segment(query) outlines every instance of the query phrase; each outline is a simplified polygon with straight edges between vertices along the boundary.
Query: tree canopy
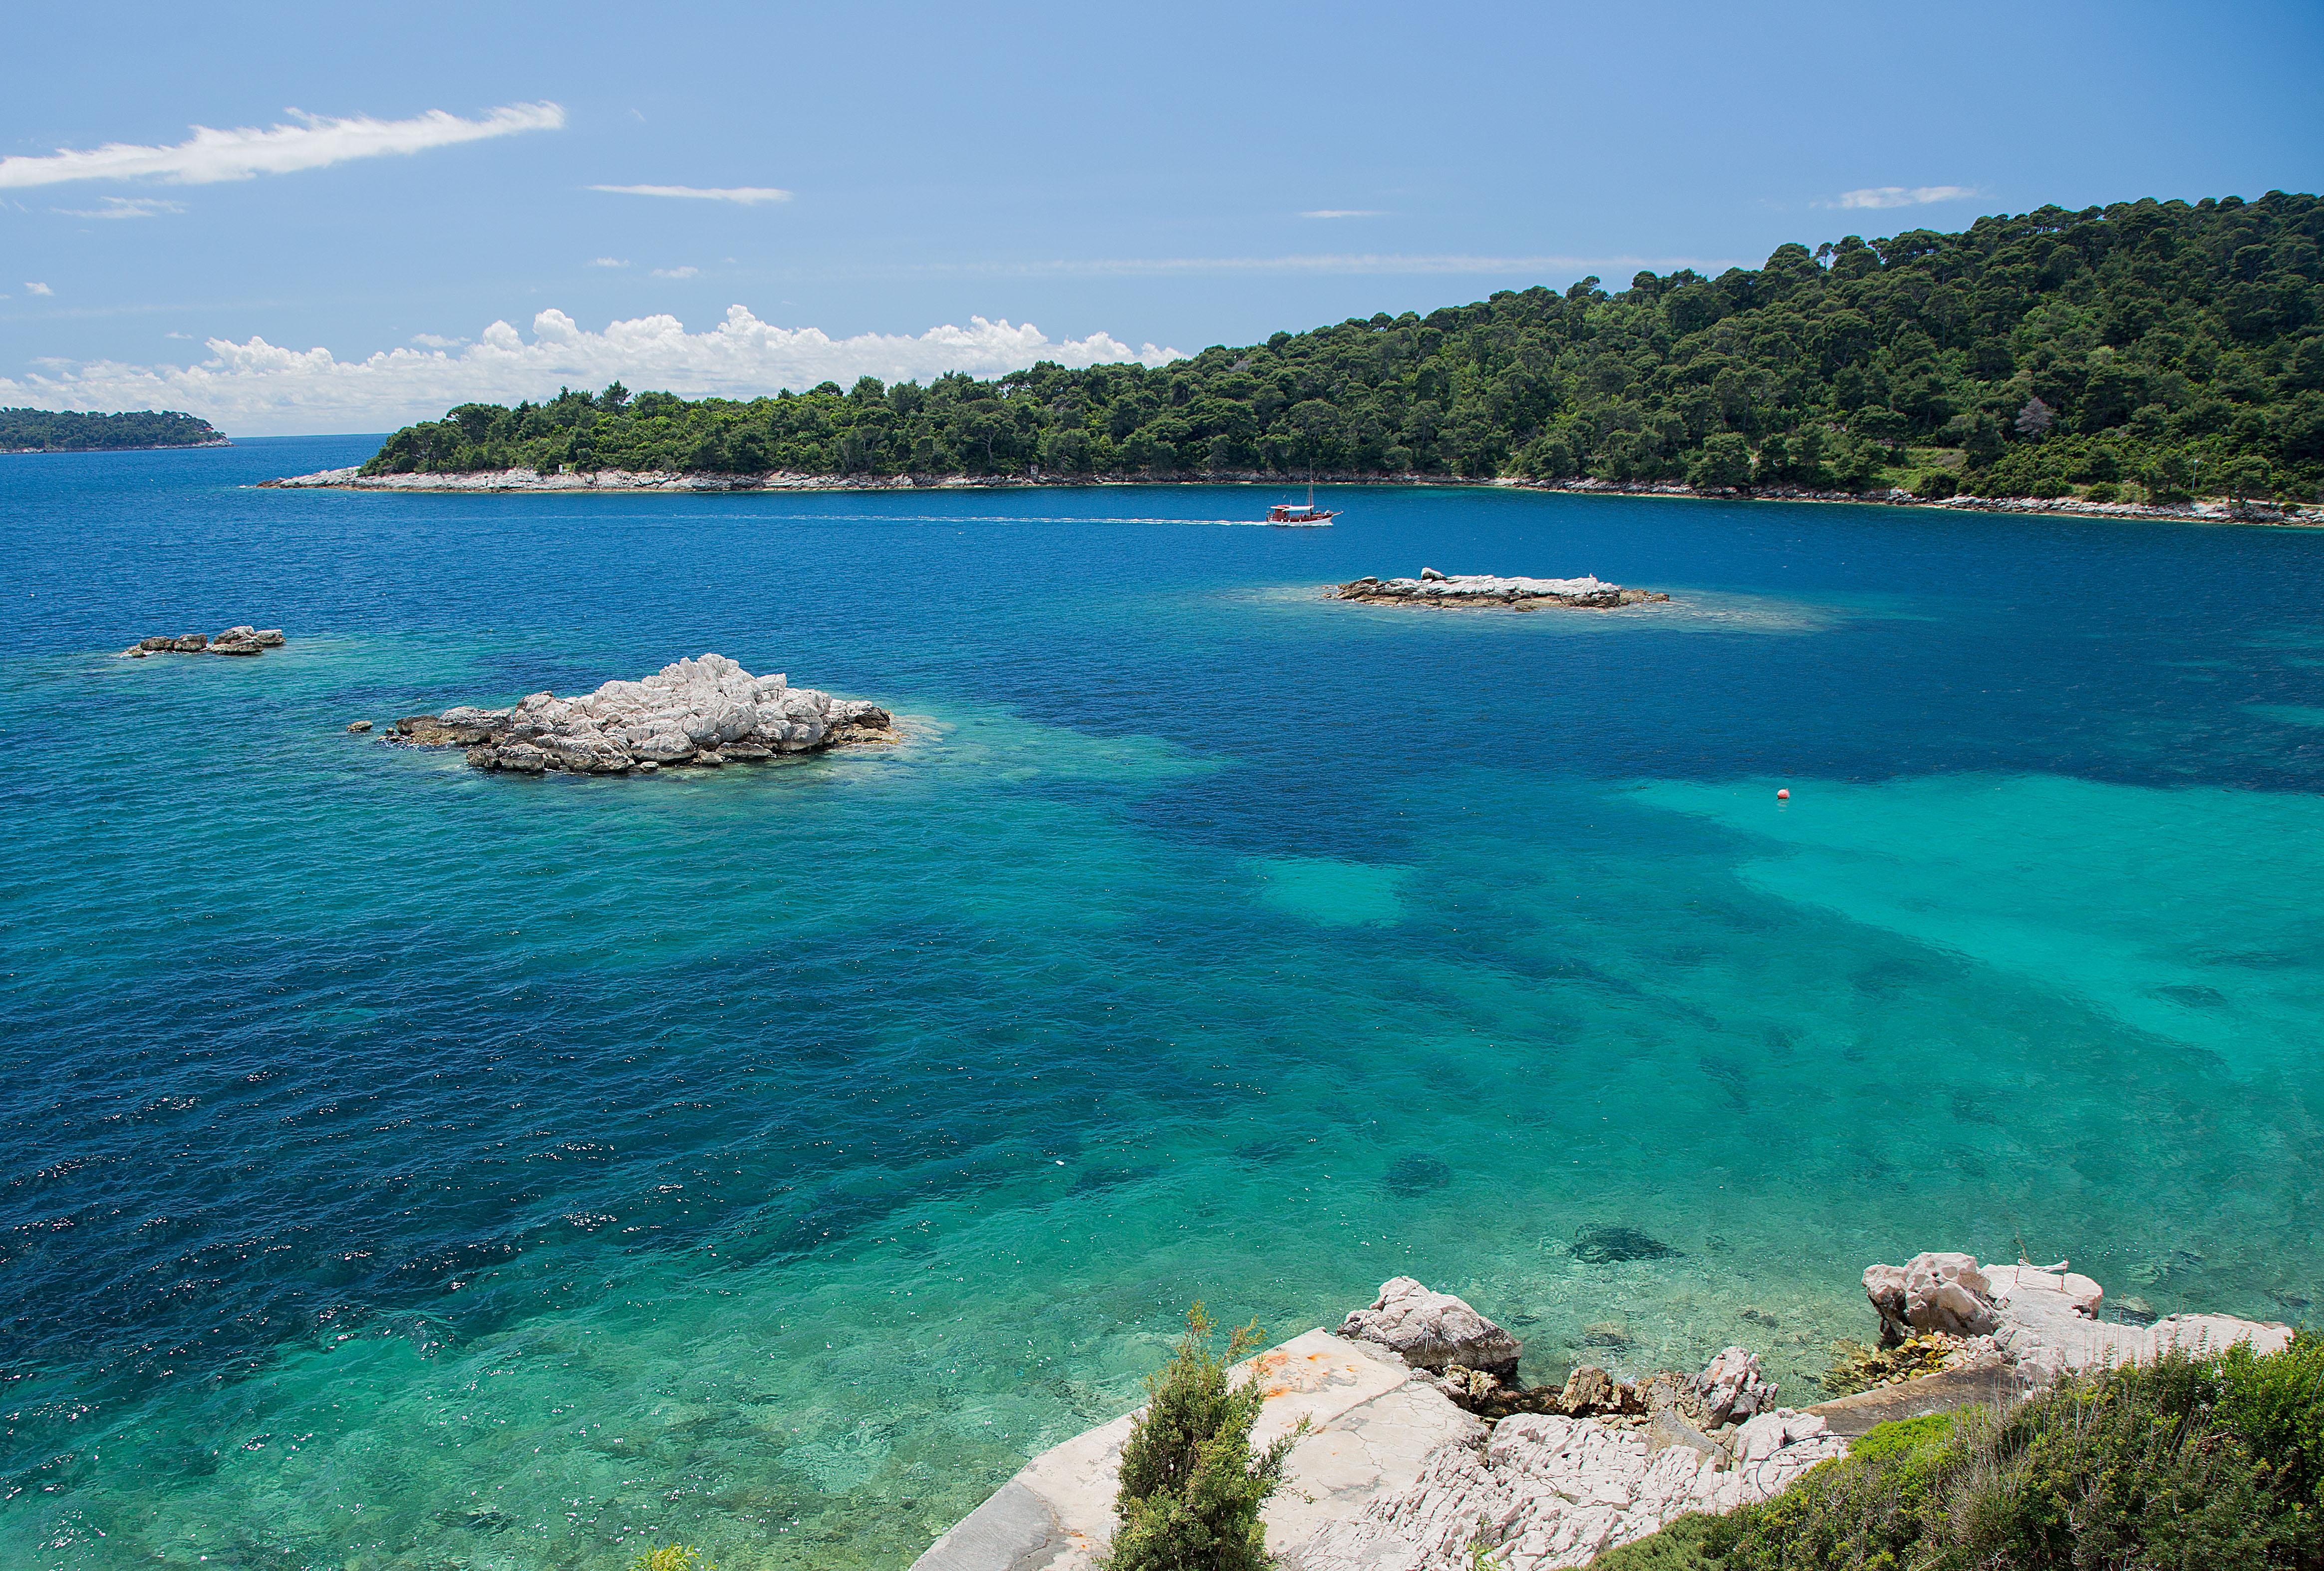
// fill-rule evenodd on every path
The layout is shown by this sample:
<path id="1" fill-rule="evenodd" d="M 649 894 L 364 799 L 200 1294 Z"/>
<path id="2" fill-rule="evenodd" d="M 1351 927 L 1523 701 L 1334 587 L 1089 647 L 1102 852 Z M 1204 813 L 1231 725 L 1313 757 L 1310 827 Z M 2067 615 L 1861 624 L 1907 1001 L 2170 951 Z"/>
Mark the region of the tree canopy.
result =
<path id="1" fill-rule="evenodd" d="M 171 411 L 134 411 L 106 413 L 57 411 L 26 408 L 0 409 L 0 450 L 97 450 L 217 444 L 226 439 L 208 421 L 186 413 Z"/>
<path id="2" fill-rule="evenodd" d="M 2261 199 L 2133 203 L 1981 218 L 1967 230 L 1780 246 L 1759 269 L 1637 274 L 1617 293 L 1591 276 L 1560 292 L 1536 286 L 1423 316 L 1383 314 L 1160 365 L 1040 365 L 988 381 L 951 374 L 927 385 L 861 381 L 742 401 L 609 389 L 509 407 L 471 403 L 391 436 L 365 472 L 471 471 L 514 467 L 848 475 L 1210 477 L 1214 476 L 1518 476 L 1861 490 L 1909 484 L 1923 494 L 2148 495 L 2314 496 L 2324 477 L 2324 203 L 2275 191 Z"/>

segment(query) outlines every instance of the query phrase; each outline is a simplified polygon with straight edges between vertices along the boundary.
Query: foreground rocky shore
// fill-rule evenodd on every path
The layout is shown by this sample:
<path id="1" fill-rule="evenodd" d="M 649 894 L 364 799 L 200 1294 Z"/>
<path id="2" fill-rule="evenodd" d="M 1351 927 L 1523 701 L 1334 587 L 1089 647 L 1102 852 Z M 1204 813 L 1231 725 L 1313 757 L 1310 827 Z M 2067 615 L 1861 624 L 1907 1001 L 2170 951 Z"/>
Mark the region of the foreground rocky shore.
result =
<path id="1" fill-rule="evenodd" d="M 258 482 L 264 488 L 418 492 L 512 493 L 827 491 L 1016 488 L 1041 485 L 1140 485 L 1174 483 L 1139 475 L 980 476 L 831 475 L 781 471 L 752 476 L 696 472 L 604 470 L 545 474 L 530 469 L 363 476 L 357 466 Z M 2324 526 L 2324 514 L 2255 504 L 2239 508 L 2210 500 L 2168 505 L 2123 502 L 2099 503 L 2075 498 L 1976 497 L 1923 498 L 1902 488 L 1860 493 L 1769 485 L 1746 491 L 1701 488 L 1676 482 L 1617 482 L 1589 478 L 1539 480 L 1508 477 L 1476 479 L 1457 476 L 1321 475 L 1314 480 L 1326 485 L 1446 487 L 1483 486 L 1593 494 L 1733 500 L 1812 501 L 1987 512 L 2147 519 L 2160 521 Z M 1179 484 L 1282 486 L 1299 477 L 1255 473 L 1219 473 Z"/>
<path id="2" fill-rule="evenodd" d="M 707 653 L 677 661 L 641 679 L 609 681 L 592 693 L 564 698 L 544 690 L 505 710 L 457 706 L 439 713 L 408 716 L 394 722 L 392 739 L 415 746 L 463 746 L 472 767 L 521 773 L 637 774 L 673 766 L 708 768 L 824 751 L 844 744 L 891 743 L 902 740 L 889 712 L 868 701 L 836 698 L 817 689 L 790 688 L 784 674 L 755 676 L 727 657 Z"/>
<path id="3" fill-rule="evenodd" d="M 1486 575 L 1447 575 L 1434 568 L 1424 568 L 1419 578 L 1384 579 L 1369 577 L 1336 586 L 1328 592 L 1331 597 L 1362 603 L 1448 608 L 1532 610 L 1540 606 L 1602 609 L 1670 600 L 1666 593 L 1624 587 L 1588 576 L 1572 578 L 1503 578 Z"/>
<path id="4" fill-rule="evenodd" d="M 1723 1512 L 1774 1496 L 1879 1423 L 1968 1406 L 2008 1402 L 2073 1372 L 2243 1343 L 2268 1354 L 2290 1344 L 2290 1327 L 2221 1316 L 2178 1315 L 2145 1326 L 2105 1320 L 2103 1289 L 2065 1266 L 1980 1265 L 1970 1254 L 1933 1252 L 1865 1272 L 1865 1289 L 1889 1348 L 1913 1350 L 1914 1372 L 1813 1406 L 1785 1408 L 1750 1350 L 1729 1346 L 1700 1372 L 1655 1372 L 1628 1382 L 1583 1364 L 1558 1385 L 1526 1388 L 1517 1379 L 1520 1343 L 1463 1301 L 1399 1277 L 1333 1332 L 1316 1328 L 1250 1361 L 1266 1391 L 1253 1447 L 1295 1433 L 1281 1490 L 1264 1510 L 1268 1545 L 1285 1571 L 1470 1571 L 1480 1551 L 1505 1571 L 1577 1567 L 1692 1512 Z M 914 1571 L 1092 1571 L 1111 1542 L 1120 1461 L 1133 1414 L 1044 1452 L 918 1558 Z"/>

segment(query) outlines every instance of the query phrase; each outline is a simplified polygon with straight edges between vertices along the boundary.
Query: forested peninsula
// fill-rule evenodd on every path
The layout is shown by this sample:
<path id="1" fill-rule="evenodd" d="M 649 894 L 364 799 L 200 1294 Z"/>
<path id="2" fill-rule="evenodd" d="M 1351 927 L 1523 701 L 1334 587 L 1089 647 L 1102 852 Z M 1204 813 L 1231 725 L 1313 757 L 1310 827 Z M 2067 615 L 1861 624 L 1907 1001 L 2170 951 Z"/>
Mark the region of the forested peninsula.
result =
<path id="1" fill-rule="evenodd" d="M 1780 246 L 1758 270 L 1637 274 L 1618 292 L 1586 277 L 1561 293 L 1539 286 L 1422 315 L 1375 316 L 1147 368 L 1133 363 L 1073 370 L 1050 363 L 988 381 L 951 374 L 926 385 L 861 381 L 742 401 L 609 389 L 507 407 L 471 403 L 393 434 L 360 472 L 364 476 L 616 470 L 669 475 L 1172 479 L 1296 477 L 1577 480 L 1731 492 L 1758 488 L 2181 504 L 2198 494 L 2314 503 L 2324 478 L 2324 202 L 2273 191 L 2259 200 L 2138 201 L 1980 218 L 1967 230 Z"/>
<path id="2" fill-rule="evenodd" d="M 106 413 L 57 411 L 27 408 L 0 408 L 0 452 L 91 451 L 227 445 L 226 439 L 207 420 L 182 412 L 149 411 Z"/>

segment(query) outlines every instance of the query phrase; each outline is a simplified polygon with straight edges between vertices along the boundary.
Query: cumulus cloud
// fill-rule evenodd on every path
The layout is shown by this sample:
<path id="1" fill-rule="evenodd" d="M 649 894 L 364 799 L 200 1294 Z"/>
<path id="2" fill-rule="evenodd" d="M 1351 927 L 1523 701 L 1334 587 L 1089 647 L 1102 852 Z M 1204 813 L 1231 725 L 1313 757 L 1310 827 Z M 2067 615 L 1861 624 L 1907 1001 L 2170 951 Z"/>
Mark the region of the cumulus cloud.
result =
<path id="1" fill-rule="evenodd" d="M 204 184 L 320 168 L 354 159 L 420 151 L 532 130 L 557 129 L 565 124 L 565 113 L 558 104 L 545 102 L 496 107 L 480 119 L 465 119 L 438 109 L 406 119 L 384 121 L 366 116 L 327 118 L 289 110 L 296 124 L 222 130 L 197 125 L 188 141 L 165 147 L 116 143 L 88 151 L 60 150 L 52 155 L 0 157 L 0 188 L 30 188 L 85 180 L 154 180 L 175 184 Z"/>
<path id="2" fill-rule="evenodd" d="M 628 260 L 604 256 L 601 256 L 592 260 L 589 265 L 594 267 L 613 269 L 622 269 L 629 267 L 631 263 Z"/>
<path id="3" fill-rule="evenodd" d="M 1052 340 L 1032 325 L 972 318 L 968 326 L 940 326 L 918 336 L 873 334 L 835 339 L 816 329 L 775 328 L 735 304 L 715 328 L 693 334 L 669 314 L 611 322 L 601 333 L 584 329 L 561 310 L 544 310 L 534 319 L 530 341 L 505 321 L 495 322 L 466 348 L 386 349 L 359 360 L 339 360 L 325 348 L 289 350 L 255 337 L 244 343 L 208 338 L 209 358 L 191 365 L 56 363 L 20 379 L 0 376 L 0 403 L 68 410 L 168 408 L 198 413 L 227 429 L 248 433 L 283 434 L 379 430 L 438 415 L 463 401 L 511 402 L 552 395 L 559 385 L 597 387 L 618 379 L 632 387 L 744 398 L 871 374 L 885 380 L 929 379 L 953 370 L 988 377 L 1050 359 L 1073 367 L 1133 360 L 1157 365 L 1182 356 L 1149 343 L 1136 350 L 1102 331 L 1077 340 Z"/>
<path id="4" fill-rule="evenodd" d="M 186 210 L 183 204 L 158 199 L 131 199 L 107 196 L 99 199 L 105 205 L 93 209 L 51 208 L 62 216 L 97 219 L 126 219 L 181 213 Z"/>
<path id="5" fill-rule="evenodd" d="M 1954 185 L 1940 185 L 1914 188 L 1895 187 L 1866 188 L 1842 193 L 1836 201 L 1819 203 L 1820 206 L 1842 209 L 1886 209 L 1951 201 L 1975 197 L 1978 193 L 1976 188 Z"/>
<path id="6" fill-rule="evenodd" d="M 1314 209 L 1302 212 L 1299 217 L 1309 219 L 1335 219 L 1358 218 L 1386 216 L 1382 210 L 1348 209 Z"/>
<path id="7" fill-rule="evenodd" d="M 652 276 L 657 278 L 680 280 L 693 278 L 699 275 L 700 268 L 691 265 L 685 265 L 675 268 L 666 269 L 659 268 L 652 270 Z"/>
<path id="8" fill-rule="evenodd" d="M 23 286 L 30 294 L 37 296 L 52 296 L 54 292 L 51 286 L 44 282 L 27 281 Z"/>
<path id="9" fill-rule="evenodd" d="M 701 188 L 681 185 L 628 185 L 597 184 L 587 188 L 596 191 L 638 196 L 715 200 L 747 206 L 791 200 L 791 191 L 772 188 L 742 187 L 733 188 Z"/>

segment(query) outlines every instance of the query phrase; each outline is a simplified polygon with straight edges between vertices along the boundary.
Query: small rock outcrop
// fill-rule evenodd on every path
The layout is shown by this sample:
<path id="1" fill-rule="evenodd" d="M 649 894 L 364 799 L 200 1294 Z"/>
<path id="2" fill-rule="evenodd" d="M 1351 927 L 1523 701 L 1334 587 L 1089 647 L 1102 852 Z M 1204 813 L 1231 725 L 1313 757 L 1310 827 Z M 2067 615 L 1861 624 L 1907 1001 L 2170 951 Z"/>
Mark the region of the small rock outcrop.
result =
<path id="1" fill-rule="evenodd" d="M 1383 1283 L 1374 1305 L 1348 1315 L 1338 1332 L 1344 1339 L 1374 1341 L 1393 1350 L 1411 1366 L 1442 1375 L 1453 1365 L 1503 1380 L 1514 1379 L 1521 1350 L 1519 1341 L 1455 1296 L 1432 1291 L 1416 1279 L 1399 1276 Z"/>
<path id="2" fill-rule="evenodd" d="M 1999 1325 L 1999 1316 L 1989 1296 L 1992 1287 L 1971 1253 L 1923 1252 L 1902 1268 L 1879 1263 L 1867 1269 L 1862 1279 L 1868 1297 L 1881 1317 L 1883 1345 L 1895 1345 L 1914 1332 L 1941 1332 L 1960 1337 L 1991 1334 Z"/>
<path id="3" fill-rule="evenodd" d="M 1739 1422 L 1774 1408 L 1778 1387 L 1766 1378 L 1758 1357 L 1741 1346 L 1731 1345 L 1723 1350 L 1692 1383 L 1710 1426 L 1716 1427 L 1732 1421 Z"/>
<path id="4" fill-rule="evenodd" d="M 1669 601 L 1667 593 L 1625 587 L 1588 576 L 1573 578 L 1502 578 L 1485 575 L 1447 575 L 1429 567 L 1416 578 L 1364 578 L 1333 587 L 1330 597 L 1365 603 L 1451 608 L 1503 608 L 1525 611 L 1542 606 L 1607 610 L 1637 604 Z"/>
<path id="5" fill-rule="evenodd" d="M 901 741 L 889 712 L 867 701 L 840 699 L 816 689 L 789 688 L 783 674 L 754 676 L 727 657 L 707 653 L 680 661 L 637 681 L 611 680 L 592 693 L 567 698 L 541 691 L 504 710 L 457 706 L 435 715 L 407 716 L 394 722 L 394 739 L 414 745 L 465 747 L 472 767 L 522 773 L 625 774 L 678 765 L 710 767 L 822 751 L 845 744 Z"/>
<path id="6" fill-rule="evenodd" d="M 144 658 L 152 653 L 168 652 L 206 653 L 237 656 L 257 656 L 269 648 L 281 647 L 287 642 L 281 629 L 258 629 L 246 624 L 236 624 L 212 637 L 201 634 L 147 636 L 121 652 L 125 658 Z"/>
<path id="7" fill-rule="evenodd" d="M 2028 1263 L 1980 1265 L 1967 1252 L 1927 1252 L 1901 1267 L 1876 1264 L 1863 1275 L 1867 1294 L 1881 1318 L 1885 1345 L 1935 1345 L 1946 1350 L 1937 1366 L 1946 1369 L 1997 1364 L 2015 1370 L 2027 1385 L 2041 1385 L 2063 1374 L 2153 1360 L 2172 1350 L 2215 1354 L 2241 1342 L 2260 1354 L 2281 1351 L 2292 1337 L 2289 1326 L 2213 1314 L 2179 1314 L 2143 1325 L 2103 1320 L 2104 1289 L 2092 1279 L 2071 1271 L 2066 1261 L 2046 1268 Z"/>

